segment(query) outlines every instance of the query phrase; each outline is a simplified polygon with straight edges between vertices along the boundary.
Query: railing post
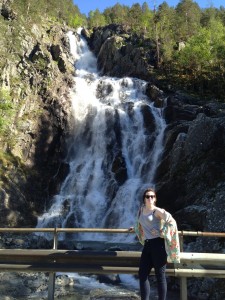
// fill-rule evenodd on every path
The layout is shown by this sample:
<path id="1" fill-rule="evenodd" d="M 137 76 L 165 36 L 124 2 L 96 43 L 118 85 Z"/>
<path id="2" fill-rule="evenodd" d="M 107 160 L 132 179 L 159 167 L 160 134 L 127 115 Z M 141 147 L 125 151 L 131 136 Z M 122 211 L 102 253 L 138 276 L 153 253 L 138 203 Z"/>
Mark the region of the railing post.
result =
<path id="1" fill-rule="evenodd" d="M 180 300 L 187 300 L 187 278 L 185 277 L 181 277 L 180 280 Z M 181 234 L 179 236 L 180 247 L 180 251 L 183 252 L 183 231 L 181 231 Z"/>
<path id="2" fill-rule="evenodd" d="M 185 277 L 181 277 L 180 282 L 180 300 L 187 300 L 187 278 Z"/>
<path id="3" fill-rule="evenodd" d="M 48 294 L 48 300 L 54 300 L 55 283 L 55 272 L 51 272 L 50 274 L 49 272 L 49 277 Z M 57 249 L 58 243 L 57 229 L 55 227 L 54 231 L 53 242 L 53 249 Z"/>
<path id="4" fill-rule="evenodd" d="M 57 228 L 54 229 L 53 245 L 53 249 L 57 249 L 58 245 L 58 239 Z"/>

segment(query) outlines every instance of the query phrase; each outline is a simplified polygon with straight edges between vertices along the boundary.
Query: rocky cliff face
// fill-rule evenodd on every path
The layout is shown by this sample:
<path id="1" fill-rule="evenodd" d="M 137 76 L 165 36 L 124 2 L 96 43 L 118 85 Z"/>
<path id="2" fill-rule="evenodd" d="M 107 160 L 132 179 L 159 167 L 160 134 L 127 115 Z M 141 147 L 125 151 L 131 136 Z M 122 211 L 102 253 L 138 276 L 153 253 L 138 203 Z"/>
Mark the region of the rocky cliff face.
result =
<path id="1" fill-rule="evenodd" d="M 120 77 L 127 76 L 134 76 L 145 80 L 149 83 L 146 93 L 156 106 L 160 107 L 165 99 L 167 103 L 164 113 L 167 124 L 164 140 L 164 152 L 155 179 L 157 192 L 160 206 L 170 211 L 177 221 L 179 230 L 219 232 L 224 232 L 225 188 L 225 104 L 214 100 L 206 102 L 205 100 L 185 94 L 179 91 L 167 94 L 162 91 L 157 86 L 151 71 L 154 67 L 154 51 L 145 46 L 146 41 L 140 41 L 136 43 L 135 38 L 127 28 L 112 25 L 104 28 L 96 28 L 90 36 L 87 32 L 83 33 L 89 40 L 90 45 L 98 59 L 98 64 L 103 74 Z M 191 287 L 189 294 L 190 299 L 224 299 L 224 291 L 221 280 L 215 280 L 205 278 L 204 280 L 195 280 L 189 283 Z M 197 252 L 224 252 L 225 246 L 225 239 L 211 238 L 184 238 L 184 249 Z"/>
<path id="2" fill-rule="evenodd" d="M 128 28 L 115 25 L 111 25 L 104 28 L 96 28 L 90 36 L 87 32 L 83 34 L 88 38 L 90 46 L 98 58 L 98 64 L 103 74 L 120 77 L 127 76 L 134 76 L 148 81 L 147 95 L 158 106 L 162 105 L 163 99 L 167 99 L 167 103 L 164 113 L 168 125 L 166 130 L 164 143 L 166 147 L 155 179 L 160 201 L 159 205 L 164 207 L 173 213 L 177 220 L 180 230 L 225 231 L 222 213 L 225 207 L 223 199 L 225 195 L 224 177 L 225 153 L 224 149 L 225 143 L 225 105 L 214 101 L 208 102 L 177 91 L 168 95 L 155 86 L 151 71 L 154 67 L 154 52 L 148 41 L 142 40 L 131 34 Z M 145 47 L 148 42 L 149 47 Z"/>
<path id="3" fill-rule="evenodd" d="M 12 99 L 16 112 L 7 138 L 1 137 L 0 144 L 3 151 L 0 157 L 1 170 L 0 175 L 0 227 L 10 226 L 14 227 L 29 226 L 36 226 L 37 215 L 48 207 L 51 196 L 58 191 L 60 183 L 68 171 L 68 167 L 63 161 L 66 155 L 67 143 L 72 125 L 71 105 L 69 95 L 69 89 L 72 85 L 74 69 L 67 36 L 68 28 L 47 21 L 40 26 L 33 24 L 28 32 L 21 26 L 19 41 L 20 45 L 20 54 L 12 61 L 8 60 L 5 64 L 1 76 L 1 85 L 13 95 Z M 10 21 L 13 16 L 17 18 L 10 8 L 9 1 L 2 1 L 0 9 L 2 16 L 12 32 L 21 24 Z"/>
<path id="4" fill-rule="evenodd" d="M 129 27 L 112 24 L 103 28 L 95 28 L 91 35 L 84 31 L 83 33 L 89 41 L 90 47 L 98 58 L 98 68 L 106 75 L 118 77 L 128 76 L 129 77 L 135 77 L 147 80 L 151 79 L 154 80 L 151 75 L 153 67 L 156 63 L 154 51 L 150 40 L 146 40 L 141 38 L 135 34 L 132 34 Z M 149 51 L 144 50 L 148 47 Z"/>

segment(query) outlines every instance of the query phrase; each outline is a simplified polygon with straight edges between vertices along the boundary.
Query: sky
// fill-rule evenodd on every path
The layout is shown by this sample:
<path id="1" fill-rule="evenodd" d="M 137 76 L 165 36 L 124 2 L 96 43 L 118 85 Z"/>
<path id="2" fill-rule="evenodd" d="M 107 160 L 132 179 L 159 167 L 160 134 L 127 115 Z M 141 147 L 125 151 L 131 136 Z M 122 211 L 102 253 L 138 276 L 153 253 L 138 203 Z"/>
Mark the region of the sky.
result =
<path id="1" fill-rule="evenodd" d="M 103 12 L 105 8 L 114 6 L 117 3 L 131 7 L 132 5 L 136 3 L 140 3 L 141 6 L 145 1 L 131 0 L 97 0 L 98 1 L 92 0 L 73 0 L 74 4 L 78 6 L 81 13 L 86 14 L 88 17 L 88 13 L 92 10 L 99 9 L 101 13 L 102 12 Z M 225 8 L 225 0 L 195 0 L 195 2 L 197 2 L 201 8 L 206 8 L 212 6 L 219 8 L 220 6 L 224 6 Z M 156 6 L 160 5 L 164 1 L 168 3 L 169 6 L 175 7 L 180 1 L 181 0 L 146 0 L 146 1 L 151 9 L 155 8 L 154 7 L 154 2 Z"/>

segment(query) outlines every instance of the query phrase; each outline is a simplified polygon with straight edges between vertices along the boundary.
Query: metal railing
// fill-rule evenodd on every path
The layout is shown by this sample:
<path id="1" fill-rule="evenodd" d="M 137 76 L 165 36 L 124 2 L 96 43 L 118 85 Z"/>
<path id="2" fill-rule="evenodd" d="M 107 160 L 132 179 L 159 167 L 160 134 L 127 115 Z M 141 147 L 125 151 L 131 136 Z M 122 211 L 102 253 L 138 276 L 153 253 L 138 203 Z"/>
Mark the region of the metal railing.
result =
<path id="1" fill-rule="evenodd" d="M 0 271 L 10 271 L 49 272 L 48 300 L 54 300 L 55 278 L 56 272 L 68 272 L 101 274 L 108 274 L 112 273 L 119 274 L 138 274 L 139 261 L 141 253 L 140 251 L 102 251 L 70 250 L 58 250 L 58 235 L 61 233 L 83 233 L 87 232 L 98 233 L 134 233 L 127 229 L 80 228 L 0 228 L 0 233 L 31 233 L 40 232 L 53 234 L 53 250 L 33 249 L 29 250 L 25 249 L 0 249 Z M 180 300 L 187 300 L 187 278 L 192 277 L 204 277 L 225 278 L 225 254 L 220 253 L 195 253 L 183 252 L 183 239 L 185 236 L 202 237 L 214 237 L 218 238 L 225 237 L 225 233 L 203 232 L 179 231 L 180 242 L 181 246 L 181 260 L 179 264 L 168 264 L 167 275 L 180 278 Z"/>

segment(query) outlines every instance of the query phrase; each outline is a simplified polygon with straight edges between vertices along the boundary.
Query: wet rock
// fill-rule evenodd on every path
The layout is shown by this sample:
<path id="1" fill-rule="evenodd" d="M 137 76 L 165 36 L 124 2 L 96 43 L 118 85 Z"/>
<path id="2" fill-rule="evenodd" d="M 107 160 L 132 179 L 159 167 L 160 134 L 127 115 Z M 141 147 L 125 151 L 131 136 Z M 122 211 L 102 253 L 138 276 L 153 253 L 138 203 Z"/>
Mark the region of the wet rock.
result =
<path id="1" fill-rule="evenodd" d="M 117 292 L 107 291 L 99 289 L 96 289 L 91 292 L 89 296 L 89 300 L 140 300 L 140 297 L 134 293 L 130 292 L 131 293 L 123 292 Z"/>
<path id="2" fill-rule="evenodd" d="M 97 277 L 100 283 L 104 283 L 116 285 L 120 283 L 121 283 L 121 281 L 119 275 L 115 275 L 113 274 L 111 275 L 98 275 Z"/>
<path id="3" fill-rule="evenodd" d="M 118 154 L 115 158 L 112 164 L 112 171 L 115 175 L 115 178 L 119 185 L 121 185 L 126 181 L 127 177 L 127 173 L 126 164 L 124 159 L 122 155 L 122 153 L 118 153 Z"/>

